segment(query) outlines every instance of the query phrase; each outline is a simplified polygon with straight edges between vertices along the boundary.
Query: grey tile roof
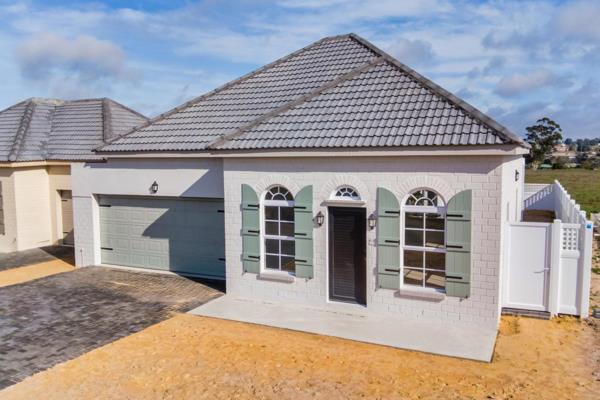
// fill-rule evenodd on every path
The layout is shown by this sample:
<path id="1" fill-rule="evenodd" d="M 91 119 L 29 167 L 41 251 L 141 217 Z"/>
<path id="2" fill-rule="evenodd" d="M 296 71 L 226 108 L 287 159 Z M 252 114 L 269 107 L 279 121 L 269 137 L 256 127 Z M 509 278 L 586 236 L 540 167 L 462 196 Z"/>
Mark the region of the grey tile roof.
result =
<path id="1" fill-rule="evenodd" d="M 311 45 L 162 115 L 99 149 L 100 152 L 185 151 L 314 148 L 342 148 L 408 146 L 516 144 L 527 147 L 521 138 L 476 109 L 417 73 L 358 36 L 351 34 L 323 39 Z"/>
<path id="2" fill-rule="evenodd" d="M 90 160 L 100 158 L 93 150 L 110 139 L 129 131 L 134 127 L 147 122 L 147 118 L 136 112 L 110 99 L 91 99 L 67 101 L 48 99 L 31 98 L 0 112 L 0 162 L 13 162 L 51 160 Z"/>

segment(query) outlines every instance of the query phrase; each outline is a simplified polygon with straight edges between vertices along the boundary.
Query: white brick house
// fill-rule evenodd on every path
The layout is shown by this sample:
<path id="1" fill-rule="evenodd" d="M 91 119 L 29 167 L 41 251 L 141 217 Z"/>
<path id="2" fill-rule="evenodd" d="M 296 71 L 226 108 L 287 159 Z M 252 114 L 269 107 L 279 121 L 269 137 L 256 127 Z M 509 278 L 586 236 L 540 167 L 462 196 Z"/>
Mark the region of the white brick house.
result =
<path id="1" fill-rule="evenodd" d="M 381 315 L 497 327 L 501 309 L 503 250 L 505 225 L 520 219 L 523 201 L 524 156 L 529 146 L 496 122 L 355 35 L 345 35 L 322 40 L 187 103 L 114 140 L 96 152 L 106 160 L 72 167 L 77 261 L 78 266 L 105 264 L 154 269 L 227 280 L 227 296 Z"/>

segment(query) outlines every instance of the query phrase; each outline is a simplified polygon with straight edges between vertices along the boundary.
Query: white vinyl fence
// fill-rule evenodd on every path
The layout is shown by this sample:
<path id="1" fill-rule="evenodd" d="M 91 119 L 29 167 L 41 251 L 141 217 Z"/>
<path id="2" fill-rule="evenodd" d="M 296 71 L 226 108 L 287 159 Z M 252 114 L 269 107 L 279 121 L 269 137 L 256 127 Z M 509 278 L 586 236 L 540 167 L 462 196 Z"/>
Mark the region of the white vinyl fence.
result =
<path id="1" fill-rule="evenodd" d="M 593 224 L 557 180 L 554 184 L 542 185 L 525 185 L 524 209 L 551 210 L 555 212 L 556 218 L 553 223 L 521 222 L 508 224 L 507 241 L 505 253 L 505 265 L 503 299 L 503 307 L 549 312 L 551 315 L 564 314 L 578 315 L 584 318 L 588 316 L 593 232 Z"/>

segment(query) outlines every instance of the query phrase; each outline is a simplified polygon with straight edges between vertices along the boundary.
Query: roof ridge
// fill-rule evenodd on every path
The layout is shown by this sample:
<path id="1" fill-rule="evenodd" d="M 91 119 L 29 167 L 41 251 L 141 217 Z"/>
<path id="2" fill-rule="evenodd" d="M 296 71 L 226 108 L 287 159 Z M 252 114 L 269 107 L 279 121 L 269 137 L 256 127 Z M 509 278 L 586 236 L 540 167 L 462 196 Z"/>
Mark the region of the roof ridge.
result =
<path id="1" fill-rule="evenodd" d="M 15 136 L 13 142 L 10 152 L 8 156 L 8 160 L 12 162 L 16 161 L 21 151 L 22 144 L 25 136 L 29 128 L 35 108 L 36 104 L 33 99 L 29 99 L 27 105 L 25 109 Z"/>
<path id="2" fill-rule="evenodd" d="M 114 138 L 94 150 L 95 151 L 101 150 L 101 148 L 113 142 L 136 132 L 141 129 L 145 128 L 152 124 L 162 120 L 173 114 L 189 107 L 209 97 L 248 79 L 255 76 L 260 73 L 281 63 L 286 61 L 302 52 L 307 50 L 320 44 L 328 41 L 344 37 L 350 37 L 351 33 L 350 34 L 342 35 L 326 37 L 316 41 L 302 48 L 284 56 L 274 61 L 256 69 L 240 77 L 226 83 L 208 92 L 196 97 L 153 118 L 149 119 L 146 123 L 139 126 L 124 134 Z"/>
<path id="3" fill-rule="evenodd" d="M 214 149 L 232 139 L 244 134 L 249 129 L 303 103 L 320 94 L 324 91 L 334 87 L 373 67 L 383 62 L 384 58 L 380 56 L 372 59 L 368 62 L 340 76 L 297 98 L 251 121 L 245 125 L 236 129 L 231 133 L 222 135 L 207 145 L 205 149 Z"/>
<path id="4" fill-rule="evenodd" d="M 495 131 L 502 137 L 510 142 L 516 143 L 527 148 L 530 147 L 524 140 L 508 129 L 470 104 L 448 91 L 401 62 L 386 52 L 382 50 L 367 40 L 351 32 L 348 36 L 362 45 L 383 57 L 385 60 L 411 77 L 421 84 L 425 86 L 439 96 L 443 98 L 462 110 L 469 116 L 477 120 L 491 128 Z"/>
<path id="5" fill-rule="evenodd" d="M 115 99 L 105 97 L 104 99 L 105 99 L 110 103 L 114 104 L 124 109 L 125 110 L 137 115 L 137 116 L 141 117 L 145 120 L 147 121 L 151 118 L 149 118 L 143 114 L 119 102 L 114 100 Z"/>

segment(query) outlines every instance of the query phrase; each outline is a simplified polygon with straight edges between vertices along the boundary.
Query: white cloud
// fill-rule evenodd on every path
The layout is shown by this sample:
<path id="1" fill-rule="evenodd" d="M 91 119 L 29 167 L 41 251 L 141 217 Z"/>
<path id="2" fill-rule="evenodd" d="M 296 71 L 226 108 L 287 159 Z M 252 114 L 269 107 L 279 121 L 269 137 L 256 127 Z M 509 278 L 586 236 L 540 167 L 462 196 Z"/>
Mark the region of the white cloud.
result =
<path id="1" fill-rule="evenodd" d="M 126 59 L 125 54 L 121 48 L 110 41 L 102 40 L 86 35 L 82 35 L 72 39 L 63 38 L 52 33 L 47 32 L 38 34 L 24 41 L 17 51 L 17 58 L 22 73 L 26 78 L 36 80 L 47 79 L 56 73 L 65 71 L 77 75 L 86 80 L 96 80 L 105 78 L 124 79 L 130 79 L 131 75 L 126 66 Z"/>
<path id="2" fill-rule="evenodd" d="M 507 97 L 516 96 L 531 91 L 546 87 L 561 87 L 570 86 L 571 82 L 567 79 L 559 76 L 547 69 L 538 69 L 531 72 L 523 74 L 518 73 L 501 79 L 498 83 L 495 89 L 495 93 Z"/>
<path id="3" fill-rule="evenodd" d="M 561 33 L 570 37 L 579 38 L 585 40 L 591 40 L 600 43 L 600 3 L 596 1 L 580 1 L 566 6 L 560 10 L 556 20 L 556 25 Z"/>
<path id="4" fill-rule="evenodd" d="M 435 56 L 431 43 L 421 40 L 398 39 L 389 47 L 388 51 L 401 62 L 410 66 L 413 65 L 422 65 L 431 62 Z"/>

